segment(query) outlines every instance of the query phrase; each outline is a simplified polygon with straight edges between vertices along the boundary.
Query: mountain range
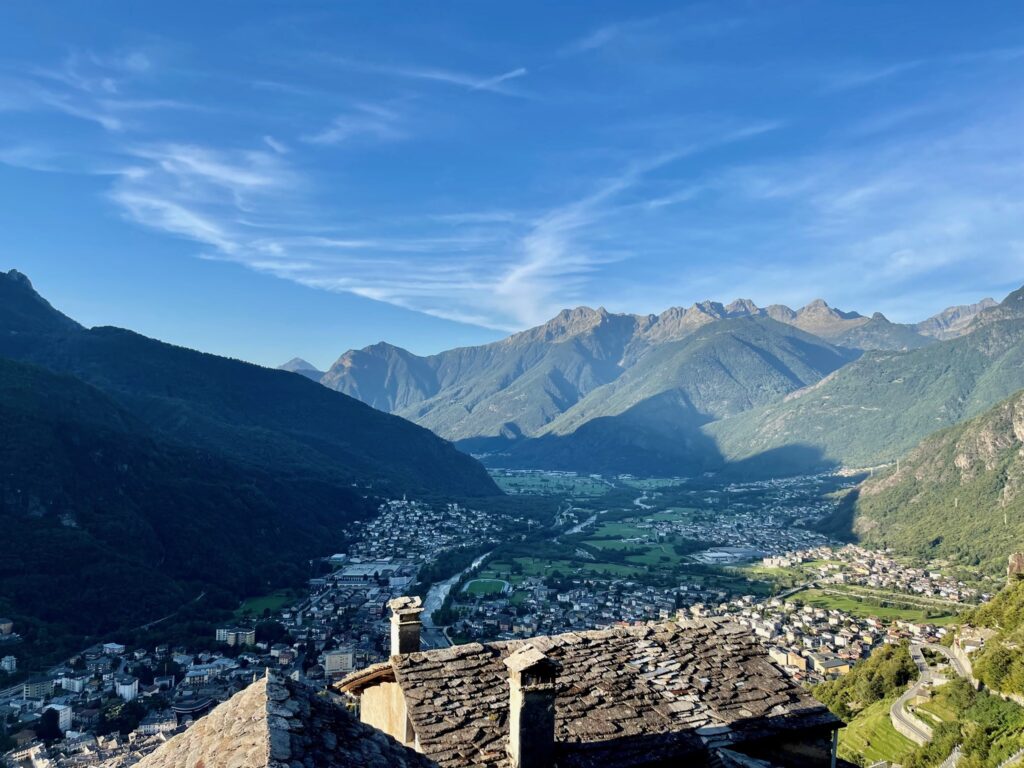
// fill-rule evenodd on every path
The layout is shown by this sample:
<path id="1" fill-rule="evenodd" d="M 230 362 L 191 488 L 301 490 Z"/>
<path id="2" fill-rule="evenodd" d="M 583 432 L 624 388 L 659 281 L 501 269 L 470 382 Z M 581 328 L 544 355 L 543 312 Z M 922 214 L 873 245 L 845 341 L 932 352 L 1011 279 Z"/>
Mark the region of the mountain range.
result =
<path id="1" fill-rule="evenodd" d="M 783 468 L 796 471 L 829 465 L 861 467 L 893 462 L 927 435 L 976 415 L 1024 387 L 1024 288 L 1009 295 L 1001 304 L 980 311 L 963 336 L 907 352 L 868 352 L 819 383 L 770 404 L 708 426 L 707 433 L 724 454 L 734 460 L 747 459 L 797 446 L 804 448 L 805 465 L 791 464 Z"/>
<path id="2" fill-rule="evenodd" d="M 201 594 L 209 606 L 233 608 L 240 598 L 304 579 L 308 559 L 326 554 L 345 543 L 350 522 L 373 513 L 379 496 L 409 492 L 422 497 L 462 498 L 500 495 L 482 465 L 427 430 L 298 376 L 177 347 L 117 328 L 84 328 L 51 307 L 19 272 L 0 273 L 0 527 L 8 544 L 0 554 L 0 614 L 13 617 L 38 654 L 58 653 L 64 640 L 119 630 L 170 614 Z"/>
<path id="3" fill-rule="evenodd" d="M 384 342 L 345 353 L 321 376 L 313 366 L 296 358 L 285 367 L 383 410 L 419 423 L 494 466 L 679 474 L 718 468 L 738 461 L 772 470 L 823 466 L 840 459 L 814 440 L 761 439 L 753 450 L 732 440 L 727 425 L 746 414 L 757 414 L 842 373 L 862 356 L 901 358 L 940 349 L 968 334 L 983 315 L 1001 310 L 993 300 L 950 308 L 916 325 L 892 323 L 879 313 L 869 316 L 838 310 L 819 299 L 796 311 L 778 304 L 763 308 L 741 298 L 726 305 L 708 301 L 654 315 L 617 314 L 585 307 L 563 311 L 549 322 L 494 343 L 421 356 Z M 923 435 L 915 432 L 903 443 L 907 448 Z M 765 424 L 752 415 L 749 423 L 762 428 Z"/>

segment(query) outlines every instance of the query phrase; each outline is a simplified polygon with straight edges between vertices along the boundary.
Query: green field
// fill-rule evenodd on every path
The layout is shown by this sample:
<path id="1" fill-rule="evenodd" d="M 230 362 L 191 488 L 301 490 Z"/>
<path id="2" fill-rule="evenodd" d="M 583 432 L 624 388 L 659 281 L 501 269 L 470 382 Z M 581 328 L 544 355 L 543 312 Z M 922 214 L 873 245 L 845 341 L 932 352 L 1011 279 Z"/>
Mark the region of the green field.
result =
<path id="1" fill-rule="evenodd" d="M 627 557 L 627 562 L 655 567 L 664 566 L 673 566 L 681 562 L 683 558 L 676 554 L 670 545 L 663 544 L 655 544 L 644 547 L 642 552 Z"/>
<path id="2" fill-rule="evenodd" d="M 936 697 L 932 697 L 926 702 L 916 707 L 919 714 L 924 713 L 932 716 L 937 722 L 954 721 L 957 719 L 956 711 L 950 708 L 944 698 Z"/>
<path id="3" fill-rule="evenodd" d="M 524 557 L 520 557 L 515 560 L 521 567 L 526 575 L 544 577 L 551 576 L 554 571 L 558 571 L 564 576 L 571 576 L 578 573 L 590 575 L 606 575 L 622 577 L 633 577 L 645 571 L 643 567 L 612 563 L 560 560 L 550 560 Z"/>
<path id="4" fill-rule="evenodd" d="M 606 494 L 613 486 L 605 481 L 587 476 L 567 476 L 558 474 L 534 472 L 522 473 L 500 470 L 491 472 L 493 481 L 506 493 L 536 495 L 564 495 L 574 497 L 594 497 Z"/>
<path id="5" fill-rule="evenodd" d="M 643 519 L 649 521 L 678 521 L 689 520 L 698 510 L 693 508 L 681 507 L 669 509 L 665 511 L 644 515 Z"/>
<path id="6" fill-rule="evenodd" d="M 898 764 L 916 749 L 916 745 L 894 729 L 889 718 L 889 709 L 893 700 L 884 699 L 869 706 L 855 717 L 844 729 L 840 730 L 838 754 L 840 758 L 860 763 L 858 756 L 864 760 L 863 764 L 869 765 L 876 762 L 885 761 Z"/>
<path id="7" fill-rule="evenodd" d="M 610 539 L 619 540 L 625 538 L 643 537 L 649 535 L 652 531 L 639 528 L 634 525 L 624 522 L 604 522 L 597 526 L 590 534 L 591 537 L 598 539 Z"/>
<path id="8" fill-rule="evenodd" d="M 503 593 L 507 585 L 505 581 L 496 579 L 479 578 L 467 583 L 463 591 L 472 596 L 480 596 Z"/>
<path id="9" fill-rule="evenodd" d="M 820 589 L 813 588 L 800 591 L 792 596 L 793 600 L 820 608 L 840 610 L 851 615 L 865 618 L 873 616 L 885 620 L 895 620 L 899 619 L 919 623 L 927 622 L 938 625 L 943 625 L 956 621 L 958 616 L 950 614 L 928 617 L 924 609 L 915 609 L 890 606 L 883 606 L 875 601 L 861 600 L 851 596 L 826 593 Z"/>
<path id="10" fill-rule="evenodd" d="M 235 615 L 239 617 L 245 616 L 258 617 L 263 615 L 266 610 L 272 614 L 280 610 L 296 599 L 290 590 L 277 590 L 269 594 L 249 598 L 243 601 L 239 608 L 235 611 Z"/>

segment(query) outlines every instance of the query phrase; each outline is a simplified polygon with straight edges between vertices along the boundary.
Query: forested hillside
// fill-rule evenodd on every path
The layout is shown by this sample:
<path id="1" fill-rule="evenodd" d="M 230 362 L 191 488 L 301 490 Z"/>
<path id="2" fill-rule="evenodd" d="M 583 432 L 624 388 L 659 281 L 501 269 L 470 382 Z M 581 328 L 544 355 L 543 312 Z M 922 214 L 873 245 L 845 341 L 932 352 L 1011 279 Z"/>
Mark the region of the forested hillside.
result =
<path id="1" fill-rule="evenodd" d="M 739 460 L 787 447 L 803 446 L 820 458 L 818 465 L 870 466 L 894 461 L 934 431 L 977 415 L 1024 386 L 1024 320 L 1013 294 L 1002 304 L 984 312 L 975 319 L 976 330 L 964 336 L 908 352 L 870 352 L 818 384 L 776 402 L 709 425 L 706 431 L 729 460 Z M 814 467 L 794 465 L 780 468 L 795 471 Z"/>
<path id="2" fill-rule="evenodd" d="M 997 573 L 1004 568 L 1008 554 L 1022 547 L 1024 534 L 1024 391 L 1002 402 L 977 418 L 930 436 L 895 466 L 864 484 L 854 511 L 853 530 L 866 543 L 930 558 L 950 557 Z"/>
<path id="3" fill-rule="evenodd" d="M 170 444 L 98 390 L 77 380 L 0 358 L 0 527 L 4 532 L 4 546 L 0 550 L 0 614 L 13 616 L 38 656 L 63 648 L 67 637 L 82 638 L 143 623 L 171 613 L 205 591 L 207 604 L 232 608 L 240 597 L 265 591 L 269 585 L 295 582 L 307 576 L 306 561 L 345 541 L 347 521 L 370 514 L 374 506 L 353 489 L 311 480 L 301 481 L 230 461 L 207 451 Z"/>
<path id="4" fill-rule="evenodd" d="M 1011 583 L 990 601 L 974 610 L 966 619 L 967 624 L 992 630 L 996 633 L 972 659 L 974 675 L 989 688 L 998 692 L 1024 697 L 1024 581 L 1018 580 Z"/>
<path id="5" fill-rule="evenodd" d="M 203 594 L 203 605 L 228 610 L 243 597 L 307 579 L 310 559 L 330 554 L 345 543 L 353 520 L 370 515 L 383 495 L 407 493 L 451 499 L 500 494 L 481 465 L 428 431 L 298 376 L 172 346 L 115 327 L 86 330 L 52 308 L 20 273 L 0 274 L 0 531 L 0 615 L 11 615 L 28 641 L 22 661 L 70 650 L 66 643 L 114 630 L 123 630 L 166 616 Z"/>
<path id="6" fill-rule="evenodd" d="M 489 495 L 498 492 L 482 466 L 427 430 L 298 376 L 159 342 L 124 329 L 112 328 L 81 329 L 51 308 L 33 290 L 24 275 L 0 273 L 0 355 L 74 376 L 100 389 L 158 433 L 177 443 L 210 451 L 287 476 L 401 492 Z M 22 318 L 31 310 L 31 328 Z"/>

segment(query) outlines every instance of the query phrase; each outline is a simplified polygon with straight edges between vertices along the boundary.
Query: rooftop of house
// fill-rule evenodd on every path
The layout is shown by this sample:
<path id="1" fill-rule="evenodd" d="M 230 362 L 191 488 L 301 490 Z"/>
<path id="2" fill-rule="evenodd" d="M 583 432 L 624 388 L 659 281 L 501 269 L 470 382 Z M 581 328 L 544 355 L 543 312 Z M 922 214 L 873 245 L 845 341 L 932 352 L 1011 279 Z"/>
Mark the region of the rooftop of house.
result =
<path id="1" fill-rule="evenodd" d="M 771 662 L 766 651 L 747 628 L 719 618 L 627 627 L 483 644 L 478 643 L 401 655 L 348 676 L 337 687 L 353 696 L 380 682 L 395 681 L 401 686 L 417 741 L 424 753 L 444 768 L 504 768 L 508 766 L 509 671 L 504 660 L 527 646 L 558 665 L 555 708 L 555 737 L 559 767 L 582 768 L 597 765 L 623 767 L 667 763 L 686 755 L 708 755 L 721 748 L 781 737 L 798 730 L 827 734 L 841 723 Z"/>
<path id="2" fill-rule="evenodd" d="M 328 768 L 359 766 L 370 768 L 437 768 L 431 761 L 379 731 L 361 723 L 349 713 L 340 697 L 334 694 L 319 692 L 269 672 L 265 676 L 217 707 L 185 732 L 169 740 L 139 762 L 137 768 L 286 768 L 297 764 Z"/>

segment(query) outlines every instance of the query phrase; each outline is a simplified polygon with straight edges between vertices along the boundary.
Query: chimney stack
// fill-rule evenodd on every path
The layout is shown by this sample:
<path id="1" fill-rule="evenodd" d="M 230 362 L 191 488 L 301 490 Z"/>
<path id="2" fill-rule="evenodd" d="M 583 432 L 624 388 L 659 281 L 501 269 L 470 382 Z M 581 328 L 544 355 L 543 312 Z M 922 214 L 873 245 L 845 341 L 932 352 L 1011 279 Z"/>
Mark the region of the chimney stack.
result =
<path id="1" fill-rule="evenodd" d="M 559 667 L 557 663 L 532 646 L 526 645 L 507 657 L 504 662 L 509 671 L 510 697 L 509 740 L 507 745 L 511 768 L 550 768 L 554 767 L 556 681 Z"/>
<path id="2" fill-rule="evenodd" d="M 401 655 L 420 651 L 422 602 L 420 597 L 399 597 L 389 601 L 388 605 L 392 612 L 391 621 L 391 655 Z"/>

